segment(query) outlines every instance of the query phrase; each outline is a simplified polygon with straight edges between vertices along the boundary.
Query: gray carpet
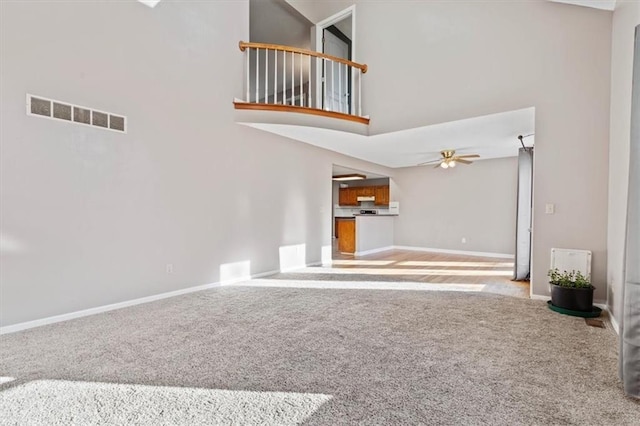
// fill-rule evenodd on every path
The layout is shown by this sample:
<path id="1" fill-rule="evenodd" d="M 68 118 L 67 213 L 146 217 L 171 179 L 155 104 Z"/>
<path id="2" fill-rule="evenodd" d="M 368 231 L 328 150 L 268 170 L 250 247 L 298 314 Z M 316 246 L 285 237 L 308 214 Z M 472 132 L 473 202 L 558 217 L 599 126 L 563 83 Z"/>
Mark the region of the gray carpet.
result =
<path id="1" fill-rule="evenodd" d="M 0 386 L 0 424 L 55 423 L 61 410 L 66 424 L 293 424 L 494 424 L 499 425 L 530 424 L 639 425 L 640 403 L 624 397 L 616 370 L 617 339 L 613 330 L 588 327 L 582 319 L 560 315 L 547 309 L 544 302 L 483 293 L 413 291 L 224 287 L 16 333 L 0 337 L 0 375 L 17 378 Z"/>
<path id="2" fill-rule="evenodd" d="M 262 424 L 297 425 L 314 413 L 331 396 L 274 392 L 253 392 L 173 387 L 81 382 L 36 380 L 4 391 L 0 397 L 0 416 L 4 422 L 23 425 L 111 424 L 115 425 L 138 424 L 185 424 L 196 425 L 219 424 Z"/>

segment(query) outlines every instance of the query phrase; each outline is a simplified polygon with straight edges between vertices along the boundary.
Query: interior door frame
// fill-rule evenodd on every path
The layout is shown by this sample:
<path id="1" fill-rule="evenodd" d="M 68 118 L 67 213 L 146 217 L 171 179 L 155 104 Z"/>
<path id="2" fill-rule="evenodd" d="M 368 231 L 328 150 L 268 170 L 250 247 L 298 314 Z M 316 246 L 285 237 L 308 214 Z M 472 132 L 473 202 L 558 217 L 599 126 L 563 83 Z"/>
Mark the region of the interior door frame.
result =
<path id="1" fill-rule="evenodd" d="M 315 26 L 315 48 L 316 52 L 323 52 L 323 31 L 338 22 L 350 17 L 351 19 L 351 61 L 357 62 L 356 51 L 356 6 L 355 4 L 319 22 Z M 323 109 L 323 73 L 321 61 L 316 61 L 316 108 Z M 350 92 L 350 100 L 349 105 L 350 111 L 355 111 L 354 98 Z M 355 87 L 355 73 L 351 73 L 350 84 L 351 88 Z"/>

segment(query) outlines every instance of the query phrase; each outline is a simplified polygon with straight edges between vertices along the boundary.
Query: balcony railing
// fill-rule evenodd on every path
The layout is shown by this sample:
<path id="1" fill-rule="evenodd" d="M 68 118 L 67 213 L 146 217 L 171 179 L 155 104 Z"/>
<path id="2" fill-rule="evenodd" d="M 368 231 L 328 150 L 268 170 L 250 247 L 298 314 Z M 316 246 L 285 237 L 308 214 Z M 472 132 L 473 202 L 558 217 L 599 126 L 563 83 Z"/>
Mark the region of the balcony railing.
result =
<path id="1" fill-rule="evenodd" d="M 369 118 L 362 115 L 362 76 L 367 70 L 367 65 L 309 50 L 279 45 L 261 43 L 239 42 L 240 51 L 245 52 L 245 101 L 235 101 L 236 109 L 285 110 L 341 118 L 368 124 Z"/>

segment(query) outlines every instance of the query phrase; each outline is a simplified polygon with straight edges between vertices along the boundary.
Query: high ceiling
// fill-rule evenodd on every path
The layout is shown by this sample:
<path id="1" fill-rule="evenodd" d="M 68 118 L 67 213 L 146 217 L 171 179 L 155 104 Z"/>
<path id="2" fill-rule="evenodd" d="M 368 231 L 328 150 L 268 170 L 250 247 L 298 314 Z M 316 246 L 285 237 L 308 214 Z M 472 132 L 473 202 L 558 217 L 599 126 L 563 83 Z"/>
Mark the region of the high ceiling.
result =
<path id="1" fill-rule="evenodd" d="M 615 8 L 617 0 L 550 0 L 548 1 L 559 3 L 563 3 L 580 6 L 589 7 L 605 10 L 613 11 Z"/>
<path id="2" fill-rule="evenodd" d="M 535 107 L 467 119 L 370 136 L 323 128 L 286 124 L 264 123 L 245 123 L 249 126 L 314 145 L 377 164 L 393 168 L 415 166 L 421 163 L 440 158 L 440 151 L 453 149 L 458 154 L 480 154 L 481 160 L 516 156 L 520 145 L 517 135 L 533 135 L 535 128 Z M 527 137 L 524 142 L 528 146 L 533 146 L 534 137 Z"/>

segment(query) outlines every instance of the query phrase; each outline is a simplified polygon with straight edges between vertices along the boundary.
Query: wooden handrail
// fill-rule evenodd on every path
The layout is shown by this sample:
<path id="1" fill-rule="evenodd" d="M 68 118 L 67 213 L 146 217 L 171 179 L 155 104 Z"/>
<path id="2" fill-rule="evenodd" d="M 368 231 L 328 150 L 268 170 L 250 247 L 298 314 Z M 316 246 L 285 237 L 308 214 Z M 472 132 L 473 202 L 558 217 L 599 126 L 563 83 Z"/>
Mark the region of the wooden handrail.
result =
<path id="1" fill-rule="evenodd" d="M 252 103 L 239 101 L 235 101 L 234 104 L 235 109 L 240 110 L 269 111 L 275 111 L 301 113 L 306 114 L 340 119 L 368 125 L 371 120 L 367 117 L 363 117 L 335 111 L 328 111 L 315 108 L 292 105 L 257 103 Z"/>
<path id="2" fill-rule="evenodd" d="M 333 61 L 342 63 L 352 67 L 361 69 L 362 73 L 366 73 L 368 68 L 367 64 L 361 64 L 337 57 L 305 49 L 287 46 L 264 43 L 247 42 L 239 41 L 239 47 L 241 51 L 245 51 L 246 48 L 255 48 L 277 50 L 288 52 L 304 54 L 311 56 L 328 59 Z"/>

